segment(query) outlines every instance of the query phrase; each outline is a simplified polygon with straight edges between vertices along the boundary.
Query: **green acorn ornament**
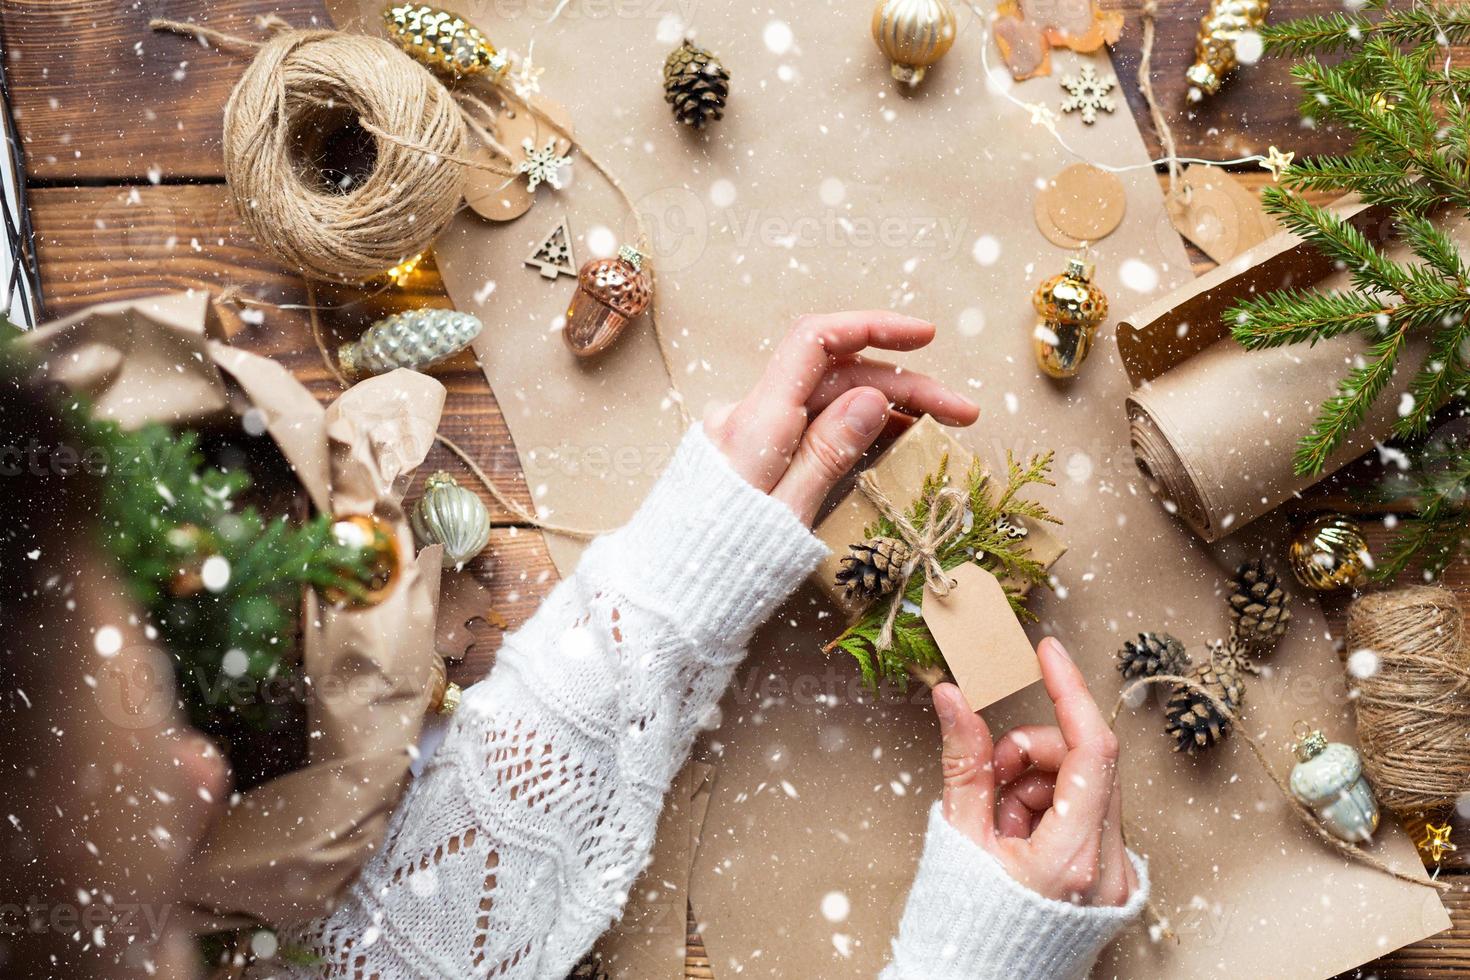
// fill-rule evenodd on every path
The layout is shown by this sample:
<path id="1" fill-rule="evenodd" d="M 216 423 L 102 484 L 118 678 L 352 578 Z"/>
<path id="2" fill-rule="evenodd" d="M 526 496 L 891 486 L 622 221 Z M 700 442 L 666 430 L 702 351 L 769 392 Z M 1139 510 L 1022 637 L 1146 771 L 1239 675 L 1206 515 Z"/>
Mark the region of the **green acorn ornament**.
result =
<path id="1" fill-rule="evenodd" d="M 1343 743 L 1329 743 L 1322 731 L 1312 730 L 1301 734 L 1294 748 L 1299 761 L 1292 771 L 1289 782 L 1290 790 L 1295 798 L 1313 811 L 1321 825 L 1339 839 L 1352 843 L 1367 843 L 1379 825 L 1379 806 L 1364 775 L 1361 757 L 1355 749 Z"/>
<path id="2" fill-rule="evenodd" d="M 439 544 L 443 546 L 442 564 L 444 569 L 459 570 L 467 562 L 484 550 L 490 539 L 491 525 L 488 510 L 477 494 L 461 486 L 451 475 L 440 471 L 428 478 L 424 492 L 410 512 L 410 524 L 421 545 Z"/>
<path id="3" fill-rule="evenodd" d="M 383 374 L 398 368 L 419 370 L 446 359 L 467 348 L 482 330 L 482 323 L 477 316 L 448 309 L 420 309 L 393 314 L 377 321 L 354 342 L 342 345 L 338 352 L 340 367 L 348 377 Z"/>

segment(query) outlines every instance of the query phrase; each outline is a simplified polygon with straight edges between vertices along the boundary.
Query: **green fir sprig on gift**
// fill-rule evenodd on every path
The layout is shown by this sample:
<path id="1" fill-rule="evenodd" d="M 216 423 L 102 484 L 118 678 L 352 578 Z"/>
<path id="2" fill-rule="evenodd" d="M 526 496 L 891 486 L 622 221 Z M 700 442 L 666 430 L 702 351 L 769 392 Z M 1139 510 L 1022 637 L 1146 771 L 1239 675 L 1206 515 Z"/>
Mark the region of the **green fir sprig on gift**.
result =
<path id="1" fill-rule="evenodd" d="M 254 507 L 240 505 L 252 482 L 245 471 L 207 465 L 196 433 L 150 424 L 129 432 L 111 423 L 78 418 L 83 437 L 106 464 L 100 480 L 102 540 L 178 666 L 181 694 L 195 724 L 212 731 L 219 727 L 221 711 L 259 727 L 270 727 L 275 713 L 271 700 L 223 696 L 220 684 L 277 682 L 286 691 L 298 661 L 294 640 L 303 587 L 338 589 L 350 597 L 365 594 L 366 563 L 359 549 L 335 541 L 329 515 L 320 515 L 298 526 L 283 515 L 268 520 Z"/>
<path id="2" fill-rule="evenodd" d="M 1062 523 L 1040 503 L 1021 495 L 1030 485 L 1054 485 L 1049 477 L 1054 454 L 1050 452 L 1030 457 L 1023 465 L 1007 454 L 1006 481 L 998 496 L 993 494 L 994 483 L 977 461 L 965 476 L 963 487 L 967 514 L 959 532 L 939 547 L 936 557 L 946 571 L 971 561 L 1000 578 L 1012 609 L 1022 620 L 1035 618 L 1024 605 L 1024 592 L 1015 584 L 1046 585 L 1046 568 L 1031 557 L 1026 538 L 1014 536 L 1007 524 L 1017 518 L 1054 524 Z M 852 625 L 826 648 L 844 650 L 856 660 L 866 684 L 875 691 L 886 680 L 905 690 L 910 676 L 943 668 L 944 662 L 938 647 L 919 613 L 926 578 L 917 570 L 904 586 L 904 605 L 895 619 L 890 647 L 879 650 L 879 640 L 892 597 L 875 600 Z M 930 514 L 931 502 L 948 482 L 949 459 L 945 455 L 937 471 L 925 477 L 918 497 L 905 514 L 915 529 L 927 526 L 931 519 L 941 520 L 955 504 L 940 498 L 938 513 Z M 867 539 L 896 537 L 900 534 L 894 522 L 882 516 L 863 531 Z"/>
<path id="3" fill-rule="evenodd" d="M 1470 393 L 1470 265 L 1435 218 L 1450 211 L 1470 215 L 1470 71 L 1446 66 L 1450 46 L 1470 41 L 1470 5 L 1432 2 L 1394 10 L 1379 0 L 1357 13 L 1310 17 L 1268 26 L 1262 31 L 1268 51 L 1301 58 L 1291 71 L 1304 93 L 1302 112 L 1307 119 L 1336 122 L 1356 137 L 1350 152 L 1295 162 L 1263 196 L 1264 208 L 1317 251 L 1349 271 L 1351 288 L 1326 293 L 1288 287 L 1240 301 L 1227 314 L 1234 337 L 1250 350 L 1317 342 L 1355 332 L 1369 342 L 1298 445 L 1293 465 L 1300 474 L 1316 474 L 1357 429 L 1394 378 L 1411 337 L 1428 337 L 1429 351 L 1413 371 L 1394 431 L 1399 438 L 1422 439 L 1439 410 Z M 1463 507 L 1465 489 L 1437 485 L 1425 504 L 1442 503 L 1426 525 L 1413 522 L 1379 569 L 1401 568 L 1415 554 L 1469 538 Z M 1302 197 L 1307 192 L 1355 192 L 1365 203 L 1385 208 L 1413 257 L 1400 262 L 1337 213 Z M 1341 53 L 1340 60 L 1328 65 L 1316 55 Z M 1445 516 L 1458 510 L 1458 526 Z"/>

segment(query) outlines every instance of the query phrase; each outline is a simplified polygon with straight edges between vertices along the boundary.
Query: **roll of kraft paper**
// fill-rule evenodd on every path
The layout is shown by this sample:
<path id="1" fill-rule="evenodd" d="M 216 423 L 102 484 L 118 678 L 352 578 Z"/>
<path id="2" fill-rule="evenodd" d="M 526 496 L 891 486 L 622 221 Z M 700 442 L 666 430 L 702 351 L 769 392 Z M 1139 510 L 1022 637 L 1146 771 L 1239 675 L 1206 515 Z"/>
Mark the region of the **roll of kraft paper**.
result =
<path id="1" fill-rule="evenodd" d="M 1225 315 L 1234 301 L 1284 286 L 1324 291 L 1349 288 L 1349 277 L 1289 232 L 1281 232 L 1118 325 L 1118 347 L 1134 389 L 1127 402 L 1133 448 L 1139 467 L 1153 488 L 1206 542 L 1213 542 L 1246 525 L 1388 438 L 1399 413 L 1399 403 L 1424 355 L 1427 342 L 1421 338 L 1407 343 L 1394 377 L 1360 428 L 1333 454 L 1320 474 L 1297 475 L 1292 462 L 1299 441 L 1309 432 L 1324 403 L 1372 341 L 1355 333 L 1313 345 L 1302 344 L 1250 352 L 1230 338 Z M 1380 210 L 1346 202 L 1338 210 L 1374 240 L 1382 240 L 1390 227 Z M 1458 240 L 1466 240 L 1466 223 L 1457 219 L 1444 226 Z M 1388 253 L 1402 259 L 1408 248 L 1392 246 Z"/>

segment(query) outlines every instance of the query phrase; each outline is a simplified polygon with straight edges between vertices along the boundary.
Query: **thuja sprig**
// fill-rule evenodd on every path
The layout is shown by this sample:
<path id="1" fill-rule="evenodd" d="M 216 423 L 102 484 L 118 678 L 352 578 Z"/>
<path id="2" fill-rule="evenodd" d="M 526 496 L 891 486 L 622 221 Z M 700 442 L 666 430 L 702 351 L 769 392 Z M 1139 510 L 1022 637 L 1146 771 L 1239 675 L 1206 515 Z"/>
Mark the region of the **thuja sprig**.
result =
<path id="1" fill-rule="evenodd" d="M 1053 485 L 1049 477 L 1053 456 L 1050 452 L 1030 457 L 1023 465 L 1008 453 L 1005 484 L 995 493 L 995 483 L 977 461 L 964 477 L 966 517 L 959 532 L 939 547 L 937 557 L 946 571 L 971 561 L 1000 578 L 1012 610 L 1023 619 L 1034 618 L 1024 604 L 1024 590 L 1016 584 L 1039 585 L 1047 583 L 1046 569 L 1032 557 L 1026 539 L 1009 533 L 1005 522 L 1023 517 L 1035 522 L 1061 524 L 1040 502 L 1022 495 L 1029 485 Z M 869 688 L 876 689 L 887 680 L 906 690 L 909 676 L 943 667 L 943 656 L 919 613 L 924 593 L 924 574 L 918 570 L 904 586 L 904 604 L 895 621 L 891 646 L 879 650 L 878 641 L 892 598 L 886 597 L 873 603 L 827 649 L 842 649 L 855 659 Z M 937 470 L 924 479 L 919 495 L 905 513 L 914 527 L 923 527 L 930 521 L 930 502 L 938 490 L 948 484 L 949 459 L 946 454 Z M 865 537 L 896 537 L 899 533 L 893 521 L 882 516 L 864 530 Z M 931 516 L 941 520 L 953 504 L 940 498 L 940 512 Z"/>

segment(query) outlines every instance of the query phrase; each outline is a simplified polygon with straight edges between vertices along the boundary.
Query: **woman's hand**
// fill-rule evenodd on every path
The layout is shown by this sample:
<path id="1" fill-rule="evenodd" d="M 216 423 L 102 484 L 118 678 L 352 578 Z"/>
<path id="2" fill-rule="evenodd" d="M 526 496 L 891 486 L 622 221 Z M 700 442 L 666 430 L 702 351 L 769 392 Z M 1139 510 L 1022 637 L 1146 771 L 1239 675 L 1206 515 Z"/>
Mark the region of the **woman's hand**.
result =
<path id="1" fill-rule="evenodd" d="M 935 325 L 895 313 L 867 311 L 801 317 L 778 346 L 762 378 L 742 402 L 711 413 L 705 420 L 706 432 L 735 468 L 752 485 L 787 504 L 806 524 L 811 524 L 825 496 L 883 431 L 893 404 L 909 415 L 928 413 L 947 425 L 969 425 L 978 417 L 978 406 L 928 377 L 860 354 L 868 346 L 903 352 L 923 347 L 934 338 Z"/>
<path id="2" fill-rule="evenodd" d="M 943 815 L 950 824 L 996 858 L 1016 881 L 1044 897 L 1090 906 L 1122 906 L 1139 884 L 1121 832 L 1121 796 L 1117 772 L 1118 742 L 1092 698 L 1078 669 L 1057 639 L 1047 638 L 1037 647 L 1045 685 L 1054 705 L 1058 726 L 1023 726 L 1010 730 L 995 744 L 983 719 L 971 709 L 958 687 L 944 683 L 932 692 L 943 736 Z"/>

